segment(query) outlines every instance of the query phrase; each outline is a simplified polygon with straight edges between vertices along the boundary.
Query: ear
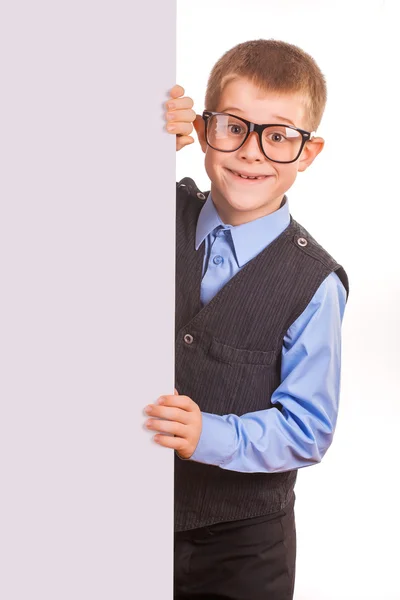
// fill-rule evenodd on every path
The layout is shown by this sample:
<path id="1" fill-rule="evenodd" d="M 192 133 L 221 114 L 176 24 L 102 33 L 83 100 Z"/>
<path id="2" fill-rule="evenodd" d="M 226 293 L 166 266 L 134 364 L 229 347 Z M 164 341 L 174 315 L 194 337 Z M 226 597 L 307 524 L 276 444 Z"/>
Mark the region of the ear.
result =
<path id="1" fill-rule="evenodd" d="M 306 143 L 299 160 L 298 171 L 301 172 L 305 171 L 312 163 L 318 154 L 323 150 L 325 143 L 324 139 L 319 137 L 315 137 Z"/>
<path id="2" fill-rule="evenodd" d="M 195 121 L 194 120 L 193 125 L 196 131 L 199 141 L 199 142 L 204 153 L 206 152 L 207 146 L 205 135 L 205 122 L 203 118 L 199 115 L 197 113 Z"/>

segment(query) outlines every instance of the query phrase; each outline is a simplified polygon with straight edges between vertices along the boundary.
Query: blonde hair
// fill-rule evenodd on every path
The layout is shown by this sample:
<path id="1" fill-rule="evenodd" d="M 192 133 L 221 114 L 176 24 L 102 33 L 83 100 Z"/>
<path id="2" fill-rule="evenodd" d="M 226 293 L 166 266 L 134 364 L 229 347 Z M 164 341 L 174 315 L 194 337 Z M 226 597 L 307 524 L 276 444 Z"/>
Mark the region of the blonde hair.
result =
<path id="1" fill-rule="evenodd" d="M 205 102 L 205 110 L 216 111 L 222 93 L 227 83 L 237 78 L 246 78 L 262 90 L 288 94 L 299 94 L 304 96 L 307 120 L 312 131 L 316 130 L 322 118 L 327 98 L 327 91 L 325 78 L 314 59 L 308 54 L 296 46 L 282 41 L 260 39 L 241 43 L 226 52 L 218 61 L 213 68 L 208 80 Z"/>

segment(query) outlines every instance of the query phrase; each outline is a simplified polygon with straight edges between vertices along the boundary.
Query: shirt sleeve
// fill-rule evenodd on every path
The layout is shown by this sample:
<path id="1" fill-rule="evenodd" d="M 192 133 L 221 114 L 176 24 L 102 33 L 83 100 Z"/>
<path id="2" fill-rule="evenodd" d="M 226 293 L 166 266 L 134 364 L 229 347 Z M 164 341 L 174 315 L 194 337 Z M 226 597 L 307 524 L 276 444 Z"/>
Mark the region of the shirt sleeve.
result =
<path id="1" fill-rule="evenodd" d="M 341 358 L 341 328 L 346 302 L 346 290 L 336 274 L 332 272 L 323 282 L 305 310 L 288 330 L 283 342 L 281 372 L 281 383 L 271 397 L 272 405 L 281 405 L 281 410 L 275 407 L 239 416 L 231 414 L 222 416 L 202 412 L 203 423 L 201 436 L 197 447 L 190 460 L 217 466 L 228 470 L 244 472 L 280 472 L 304 467 L 320 462 L 331 444 L 337 420 L 340 390 Z"/>

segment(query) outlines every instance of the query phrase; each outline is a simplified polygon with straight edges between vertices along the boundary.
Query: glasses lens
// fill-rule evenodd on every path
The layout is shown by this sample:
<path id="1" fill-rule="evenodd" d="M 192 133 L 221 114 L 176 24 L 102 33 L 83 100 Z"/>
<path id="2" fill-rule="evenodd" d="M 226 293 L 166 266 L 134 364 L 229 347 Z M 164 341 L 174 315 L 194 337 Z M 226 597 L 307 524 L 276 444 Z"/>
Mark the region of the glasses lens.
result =
<path id="1" fill-rule="evenodd" d="M 247 127 L 245 123 L 239 119 L 226 114 L 219 114 L 209 117 L 207 129 L 207 135 L 208 143 L 215 149 L 223 151 L 233 151 L 239 148 L 247 134 Z"/>
<path id="2" fill-rule="evenodd" d="M 272 160 L 287 162 L 295 160 L 300 150 L 302 142 L 302 136 L 300 132 L 285 126 L 271 126 L 264 129 L 262 136 L 262 143 L 265 154 Z"/>

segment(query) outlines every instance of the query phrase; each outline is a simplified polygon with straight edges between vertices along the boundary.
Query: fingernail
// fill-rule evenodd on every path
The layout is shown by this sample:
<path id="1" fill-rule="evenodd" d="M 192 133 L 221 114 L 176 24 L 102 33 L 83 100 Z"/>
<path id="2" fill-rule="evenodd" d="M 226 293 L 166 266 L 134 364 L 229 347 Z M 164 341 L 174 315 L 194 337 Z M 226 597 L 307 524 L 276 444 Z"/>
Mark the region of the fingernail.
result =
<path id="1" fill-rule="evenodd" d="M 171 132 L 175 131 L 176 130 L 176 126 L 171 124 L 168 124 L 167 126 L 167 130 Z"/>
<path id="2" fill-rule="evenodd" d="M 159 399 L 158 397 L 157 403 L 160 404 L 164 403 L 165 399 L 164 397 L 160 397 Z"/>
<path id="3" fill-rule="evenodd" d="M 175 116 L 173 113 L 167 113 L 166 118 L 168 118 L 166 119 L 170 121 L 174 120 Z"/>
<path id="4" fill-rule="evenodd" d="M 174 104 L 176 103 L 170 102 L 167 105 L 168 109 L 174 109 L 176 105 Z"/>
<path id="5" fill-rule="evenodd" d="M 152 408 L 149 404 L 148 406 L 146 406 L 144 410 L 145 412 L 145 413 L 149 414 L 151 412 Z"/>

